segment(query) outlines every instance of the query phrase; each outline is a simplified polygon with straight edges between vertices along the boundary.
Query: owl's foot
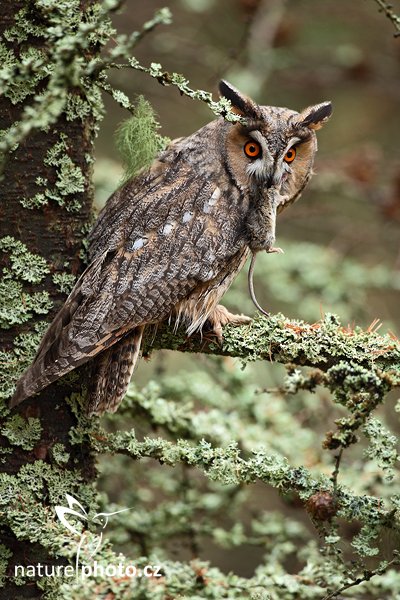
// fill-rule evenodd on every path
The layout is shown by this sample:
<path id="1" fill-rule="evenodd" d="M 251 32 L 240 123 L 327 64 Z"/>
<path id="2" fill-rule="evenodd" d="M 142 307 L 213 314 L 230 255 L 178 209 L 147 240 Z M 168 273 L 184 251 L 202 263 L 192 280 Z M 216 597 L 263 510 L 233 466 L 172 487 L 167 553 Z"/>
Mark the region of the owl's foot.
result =
<path id="1" fill-rule="evenodd" d="M 222 345 L 223 338 L 222 333 L 223 326 L 229 324 L 238 325 L 249 324 L 252 320 L 251 318 L 245 315 L 238 315 L 230 313 L 223 305 L 217 305 L 208 318 L 204 329 L 217 337 L 218 342 Z"/>

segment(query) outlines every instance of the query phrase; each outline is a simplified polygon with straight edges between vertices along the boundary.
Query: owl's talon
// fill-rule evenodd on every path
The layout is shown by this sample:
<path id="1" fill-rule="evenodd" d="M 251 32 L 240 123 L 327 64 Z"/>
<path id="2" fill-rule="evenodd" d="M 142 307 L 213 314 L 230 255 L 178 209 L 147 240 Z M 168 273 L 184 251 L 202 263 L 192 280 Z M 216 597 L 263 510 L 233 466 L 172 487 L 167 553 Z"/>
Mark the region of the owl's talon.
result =
<path id="1" fill-rule="evenodd" d="M 253 320 L 244 314 L 238 315 L 231 313 L 222 305 L 217 305 L 213 312 L 211 313 L 206 322 L 209 327 L 209 332 L 216 336 L 220 346 L 223 342 L 223 337 L 222 332 L 225 325 L 229 324 L 238 325 L 249 324 Z"/>

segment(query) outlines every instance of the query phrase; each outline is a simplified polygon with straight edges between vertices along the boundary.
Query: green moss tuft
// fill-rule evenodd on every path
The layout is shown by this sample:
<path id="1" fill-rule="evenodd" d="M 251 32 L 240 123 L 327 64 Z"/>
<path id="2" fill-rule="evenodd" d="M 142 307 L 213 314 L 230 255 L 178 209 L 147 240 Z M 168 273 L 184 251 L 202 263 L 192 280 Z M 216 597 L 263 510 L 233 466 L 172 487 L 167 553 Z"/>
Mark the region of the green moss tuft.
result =
<path id="1" fill-rule="evenodd" d="M 149 167 L 155 157 L 161 150 L 165 148 L 169 140 L 156 133 L 160 126 L 157 120 L 153 109 L 150 104 L 143 96 L 139 96 L 137 100 L 134 115 L 121 124 L 116 133 L 116 143 L 124 164 L 125 170 L 124 181 L 130 179 L 136 175 L 143 169 Z"/>

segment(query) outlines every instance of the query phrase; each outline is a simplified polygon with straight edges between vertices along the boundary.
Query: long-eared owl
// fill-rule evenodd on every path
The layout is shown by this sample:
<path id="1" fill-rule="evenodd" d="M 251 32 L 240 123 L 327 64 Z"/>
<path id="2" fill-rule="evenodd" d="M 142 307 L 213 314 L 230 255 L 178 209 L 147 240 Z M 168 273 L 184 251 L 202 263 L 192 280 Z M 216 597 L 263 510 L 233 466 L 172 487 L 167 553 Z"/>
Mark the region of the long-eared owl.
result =
<path id="1" fill-rule="evenodd" d="M 220 81 L 220 93 L 231 102 L 233 110 L 242 117 L 239 123 L 231 123 L 219 117 L 191 135 L 174 141 L 155 160 L 150 168 L 118 189 L 108 201 L 89 235 L 90 263 L 45 334 L 33 363 L 19 380 L 11 405 L 16 405 L 83 363 L 92 360 L 92 375 L 87 410 L 88 414 L 101 414 L 105 411 L 115 411 L 122 399 L 139 356 L 143 333 L 146 327 L 170 319 L 185 326 L 188 335 L 200 330 L 207 321 L 221 340 L 222 325 L 248 323 L 250 319 L 242 315 L 233 315 L 218 303 L 249 256 L 263 250 L 274 253 L 276 215 L 297 199 L 310 178 L 317 145 L 315 132 L 331 116 L 331 102 L 324 102 L 297 112 L 284 108 L 258 105 L 225 81 Z"/>

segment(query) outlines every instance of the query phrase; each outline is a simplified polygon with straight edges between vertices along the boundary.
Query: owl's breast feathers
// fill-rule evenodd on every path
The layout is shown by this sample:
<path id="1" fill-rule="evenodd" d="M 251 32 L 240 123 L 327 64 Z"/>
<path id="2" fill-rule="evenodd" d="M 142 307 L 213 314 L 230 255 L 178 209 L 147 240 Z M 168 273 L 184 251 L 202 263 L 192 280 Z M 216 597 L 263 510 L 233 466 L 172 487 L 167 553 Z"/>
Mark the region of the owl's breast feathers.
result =
<path id="1" fill-rule="evenodd" d="M 112 196 L 103 210 L 89 237 L 91 263 L 79 279 L 72 292 L 46 332 L 33 363 L 20 379 L 11 403 L 15 405 L 115 344 L 130 332 L 176 314 L 179 320 L 184 321 L 190 333 L 201 327 L 245 260 L 247 249 L 245 242 L 243 208 L 240 201 L 240 192 L 230 181 L 224 181 L 218 186 L 183 160 L 157 165 L 155 169 L 126 184 Z"/>

